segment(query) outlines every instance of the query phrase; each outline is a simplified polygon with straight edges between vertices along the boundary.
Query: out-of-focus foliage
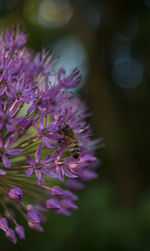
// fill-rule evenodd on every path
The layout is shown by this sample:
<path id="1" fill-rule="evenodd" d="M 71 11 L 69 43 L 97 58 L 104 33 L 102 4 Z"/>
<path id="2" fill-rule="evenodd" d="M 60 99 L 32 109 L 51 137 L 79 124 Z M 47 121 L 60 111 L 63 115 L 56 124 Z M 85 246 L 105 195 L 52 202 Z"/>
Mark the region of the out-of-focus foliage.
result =
<path id="1" fill-rule="evenodd" d="M 80 92 L 93 114 L 91 122 L 94 129 L 95 138 L 103 136 L 106 147 L 96 153 L 102 158 L 102 165 L 99 171 L 99 179 L 88 184 L 84 190 L 79 192 L 79 210 L 70 218 L 48 214 L 49 221 L 45 226 L 45 232 L 39 233 L 27 229 L 26 240 L 13 247 L 0 232 L 1 245 L 4 250 L 34 250 L 38 251 L 49 250 L 55 251 L 72 250 L 103 250 L 107 251 L 150 250 L 149 238 L 150 226 L 150 196 L 149 137 L 150 120 L 149 116 L 150 102 L 150 28 L 150 0 L 141 1 L 115 0 L 106 1 L 96 0 L 36 0 L 0 0 L 0 31 L 15 24 L 22 23 L 24 31 L 29 34 L 29 46 L 36 51 L 43 48 L 49 49 L 53 48 L 55 57 L 60 56 L 60 62 L 58 67 L 65 65 L 68 72 L 78 65 L 81 70 L 82 78 Z"/>

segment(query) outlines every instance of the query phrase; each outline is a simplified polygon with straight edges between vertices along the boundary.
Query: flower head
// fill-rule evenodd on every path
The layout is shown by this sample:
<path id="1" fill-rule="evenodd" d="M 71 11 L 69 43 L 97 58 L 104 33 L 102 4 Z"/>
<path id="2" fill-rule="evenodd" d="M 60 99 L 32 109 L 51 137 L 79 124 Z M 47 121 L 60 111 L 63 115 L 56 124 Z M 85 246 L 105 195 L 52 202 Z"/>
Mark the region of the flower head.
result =
<path id="1" fill-rule="evenodd" d="M 35 55 L 25 47 L 27 37 L 20 28 L 13 27 L 12 32 L 8 30 L 0 34 L 0 229 L 4 231 L 8 239 L 15 243 L 17 242 L 18 238 L 25 239 L 24 227 L 20 225 L 16 216 L 21 212 L 27 220 L 29 227 L 38 231 L 43 231 L 41 224 L 45 219 L 44 213 L 49 210 L 59 214 L 70 215 L 70 211 L 77 209 L 77 205 L 73 201 L 78 200 L 77 196 L 68 189 L 80 189 L 84 187 L 83 181 L 87 181 L 97 177 L 95 170 L 98 161 L 94 156 L 96 141 L 91 140 L 91 130 L 85 119 L 88 115 L 85 105 L 81 101 L 79 97 L 74 97 L 68 89 L 77 86 L 81 78 L 77 69 L 73 70 L 68 77 L 62 68 L 57 72 L 52 72 L 52 55 L 44 51 Z M 51 85 L 51 77 L 55 78 L 55 83 Z"/>

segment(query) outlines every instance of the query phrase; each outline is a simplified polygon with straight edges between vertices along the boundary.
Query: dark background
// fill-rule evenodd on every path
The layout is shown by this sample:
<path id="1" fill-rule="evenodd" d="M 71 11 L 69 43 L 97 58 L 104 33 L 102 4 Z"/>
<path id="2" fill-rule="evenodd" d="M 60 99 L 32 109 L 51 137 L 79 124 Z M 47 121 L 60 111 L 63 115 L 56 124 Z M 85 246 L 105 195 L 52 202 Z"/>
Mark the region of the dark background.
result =
<path id="1" fill-rule="evenodd" d="M 150 250 L 150 183 L 149 148 L 150 140 L 149 136 L 150 120 L 149 114 L 150 102 L 150 0 L 140 1 L 128 0 L 93 0 L 4 0 L 0 0 L 0 31 L 7 27 L 11 28 L 12 24 L 22 24 L 25 32 L 29 34 L 28 46 L 39 52 L 43 47 L 47 49 L 53 48 L 55 55 L 60 55 L 59 66 L 65 66 L 68 72 L 76 66 L 81 69 L 82 79 L 81 87 L 77 90 L 85 101 L 93 115 L 90 120 L 94 133 L 94 137 L 104 137 L 105 148 L 98 150 L 97 155 L 103 162 L 98 170 L 99 178 L 87 184 L 84 190 L 78 192 L 79 198 L 79 209 L 69 218 L 48 213 L 48 222 L 44 225 L 45 230 L 42 234 L 26 228 L 26 240 L 18 242 L 16 246 L 10 243 L 1 231 L 0 236 L 1 250 L 29 250 L 43 251 L 47 250 L 56 251 L 94 250 L 111 251 L 142 250 L 146 251 Z"/>

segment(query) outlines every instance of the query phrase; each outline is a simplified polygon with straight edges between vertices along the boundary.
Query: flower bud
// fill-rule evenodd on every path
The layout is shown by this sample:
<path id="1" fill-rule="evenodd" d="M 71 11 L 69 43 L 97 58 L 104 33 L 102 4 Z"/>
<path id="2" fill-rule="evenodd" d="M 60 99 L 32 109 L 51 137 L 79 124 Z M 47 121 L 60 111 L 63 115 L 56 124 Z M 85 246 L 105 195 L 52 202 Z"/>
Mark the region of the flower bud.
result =
<path id="1" fill-rule="evenodd" d="M 28 210 L 27 214 L 27 218 L 29 222 L 33 224 L 37 224 L 40 223 L 40 217 L 35 209 L 30 209 L 32 210 Z"/>
<path id="2" fill-rule="evenodd" d="M 16 232 L 20 238 L 21 239 L 25 239 L 25 235 L 24 228 L 20 225 L 16 225 L 15 230 Z"/>
<path id="3" fill-rule="evenodd" d="M 60 209 L 61 207 L 57 199 L 50 199 L 46 201 L 46 207 L 50 209 L 55 211 L 56 210 Z"/>
<path id="4" fill-rule="evenodd" d="M 17 240 L 14 230 L 10 228 L 8 228 L 6 232 L 6 234 L 7 238 L 13 242 L 15 245 L 17 241 Z"/>
<path id="5" fill-rule="evenodd" d="M 13 188 L 9 190 L 8 195 L 10 198 L 18 202 L 21 202 L 23 197 L 23 193 L 21 189 L 18 187 L 14 188 Z"/>
<path id="6" fill-rule="evenodd" d="M 0 229 L 3 229 L 1 230 L 6 231 L 8 228 L 8 222 L 6 218 L 5 217 L 1 217 L 3 218 L 0 218 Z"/>

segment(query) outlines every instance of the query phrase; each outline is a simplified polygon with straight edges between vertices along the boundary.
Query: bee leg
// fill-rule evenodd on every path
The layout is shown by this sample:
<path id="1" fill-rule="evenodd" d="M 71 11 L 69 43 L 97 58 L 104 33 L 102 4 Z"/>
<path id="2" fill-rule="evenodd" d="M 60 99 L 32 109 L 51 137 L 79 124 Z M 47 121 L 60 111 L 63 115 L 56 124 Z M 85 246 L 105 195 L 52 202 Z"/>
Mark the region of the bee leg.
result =
<path id="1" fill-rule="evenodd" d="M 61 146 L 64 141 L 64 139 L 59 139 L 58 142 L 59 146 Z"/>

